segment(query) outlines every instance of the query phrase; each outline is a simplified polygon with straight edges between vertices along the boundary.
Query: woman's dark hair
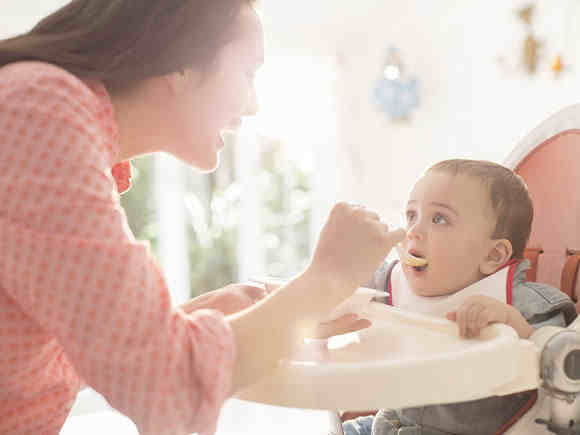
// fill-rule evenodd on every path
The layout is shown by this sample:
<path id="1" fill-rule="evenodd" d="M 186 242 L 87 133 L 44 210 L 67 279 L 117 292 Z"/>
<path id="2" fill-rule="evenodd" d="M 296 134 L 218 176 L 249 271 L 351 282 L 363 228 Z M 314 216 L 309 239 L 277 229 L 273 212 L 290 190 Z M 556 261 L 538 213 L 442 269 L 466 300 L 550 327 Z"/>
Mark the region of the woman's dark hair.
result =
<path id="1" fill-rule="evenodd" d="M 191 66 L 207 71 L 214 62 L 220 48 L 235 37 L 234 23 L 243 5 L 253 5 L 253 0 L 75 0 L 43 19 L 29 32 L 0 42 L 0 67 L 12 62 L 30 60 L 44 61 L 58 66 L 83 79 L 95 79 L 103 81 L 110 90 L 122 90 L 146 78 L 181 71 Z"/>

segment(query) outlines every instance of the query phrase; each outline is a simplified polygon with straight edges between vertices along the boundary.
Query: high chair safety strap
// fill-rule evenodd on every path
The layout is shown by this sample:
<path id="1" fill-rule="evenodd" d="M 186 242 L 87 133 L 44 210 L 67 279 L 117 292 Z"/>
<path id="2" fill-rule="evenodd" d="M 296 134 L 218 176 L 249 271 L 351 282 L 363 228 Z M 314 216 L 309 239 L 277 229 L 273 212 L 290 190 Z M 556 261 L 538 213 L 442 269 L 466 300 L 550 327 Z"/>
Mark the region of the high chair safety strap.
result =
<path id="1" fill-rule="evenodd" d="M 564 266 L 561 277 L 561 283 L 560 287 L 562 291 L 568 295 L 574 302 L 578 302 L 578 298 L 575 293 L 575 289 L 577 281 L 578 275 L 578 271 L 580 264 L 580 251 L 569 256 Z"/>

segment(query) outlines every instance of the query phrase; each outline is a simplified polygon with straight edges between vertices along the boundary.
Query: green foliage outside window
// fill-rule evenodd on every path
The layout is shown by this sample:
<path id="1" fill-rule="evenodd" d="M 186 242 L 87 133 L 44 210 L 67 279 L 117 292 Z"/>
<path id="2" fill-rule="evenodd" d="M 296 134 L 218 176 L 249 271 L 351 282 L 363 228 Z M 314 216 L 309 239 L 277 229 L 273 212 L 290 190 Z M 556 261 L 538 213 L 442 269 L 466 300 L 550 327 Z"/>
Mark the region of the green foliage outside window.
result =
<path id="1" fill-rule="evenodd" d="M 238 280 L 237 246 L 241 220 L 240 214 L 244 193 L 235 170 L 235 151 L 243 152 L 243 148 L 230 145 L 222 151 L 220 168 L 212 174 L 201 174 L 194 170 L 186 170 L 184 205 L 190 219 L 184 233 L 188 238 L 191 286 L 191 297 Z M 308 261 L 310 252 L 311 200 L 310 170 L 304 168 L 297 162 L 290 161 L 284 153 L 284 145 L 278 141 L 261 136 L 261 161 L 249 186 L 257 188 L 260 199 L 258 216 L 261 237 L 251 249 L 262 249 L 265 262 L 265 274 L 280 277 L 288 277 L 302 270 Z M 121 202 L 126 212 L 130 227 L 137 239 L 150 241 L 153 254 L 158 257 L 158 244 L 159 230 L 153 185 L 154 181 L 154 156 L 146 156 L 133 161 L 134 173 L 132 189 L 121 196 Z"/>
<path id="2" fill-rule="evenodd" d="M 284 153 L 284 144 L 280 141 L 261 137 L 261 166 L 259 176 L 263 182 L 257 183 L 260 187 L 260 204 L 262 231 L 262 242 L 260 246 L 265 255 L 265 273 L 271 276 L 284 278 L 292 276 L 299 272 L 305 267 L 310 256 L 311 241 L 310 233 L 312 213 L 311 179 L 309 171 L 301 167 L 298 162 L 290 161 Z"/>
<path id="3" fill-rule="evenodd" d="M 150 242 L 153 255 L 157 257 L 158 247 L 158 236 L 159 232 L 157 215 L 155 205 L 155 200 L 152 187 L 154 174 L 154 156 L 150 155 L 132 160 L 133 171 L 132 172 L 132 185 L 130 190 L 121 195 L 121 204 L 125 211 L 129 225 L 135 237 L 139 240 L 147 240 Z"/>

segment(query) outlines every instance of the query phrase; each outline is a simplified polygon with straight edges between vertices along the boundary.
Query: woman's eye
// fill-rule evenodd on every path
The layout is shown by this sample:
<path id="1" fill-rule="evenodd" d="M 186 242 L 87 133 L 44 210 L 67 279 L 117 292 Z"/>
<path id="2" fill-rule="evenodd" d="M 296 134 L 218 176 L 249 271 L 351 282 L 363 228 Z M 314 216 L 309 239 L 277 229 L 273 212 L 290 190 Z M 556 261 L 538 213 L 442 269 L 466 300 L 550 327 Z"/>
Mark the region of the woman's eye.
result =
<path id="1" fill-rule="evenodd" d="M 443 224 L 448 222 L 445 216 L 444 216 L 440 214 L 436 214 L 433 218 L 433 220 L 432 220 L 434 224 Z"/>

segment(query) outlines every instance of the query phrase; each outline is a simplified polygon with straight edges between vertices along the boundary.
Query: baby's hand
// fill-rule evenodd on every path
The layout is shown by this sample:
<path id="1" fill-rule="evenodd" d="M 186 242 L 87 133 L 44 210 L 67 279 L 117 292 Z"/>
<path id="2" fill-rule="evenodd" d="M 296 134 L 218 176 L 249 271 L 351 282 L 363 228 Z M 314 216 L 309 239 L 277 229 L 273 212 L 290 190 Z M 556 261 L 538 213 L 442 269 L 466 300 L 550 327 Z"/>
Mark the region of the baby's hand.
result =
<path id="1" fill-rule="evenodd" d="M 446 314 L 447 319 L 454 321 L 458 324 L 460 337 L 465 338 L 470 338 L 479 336 L 481 329 L 490 324 L 495 323 L 502 323 L 513 327 L 521 338 L 528 338 L 534 330 L 516 309 L 511 306 L 484 295 L 472 295 L 456 310 Z"/>

